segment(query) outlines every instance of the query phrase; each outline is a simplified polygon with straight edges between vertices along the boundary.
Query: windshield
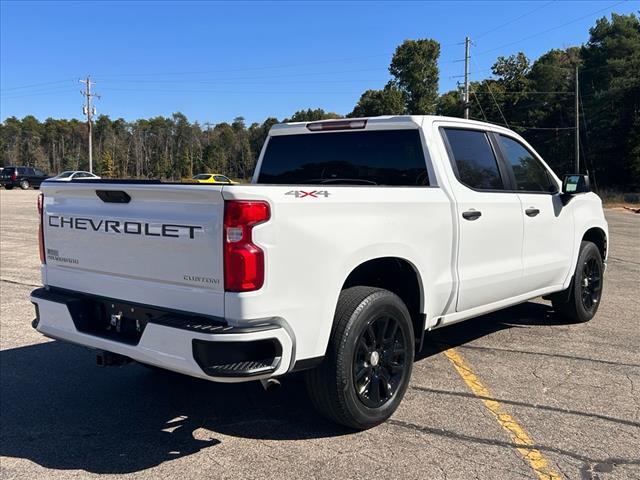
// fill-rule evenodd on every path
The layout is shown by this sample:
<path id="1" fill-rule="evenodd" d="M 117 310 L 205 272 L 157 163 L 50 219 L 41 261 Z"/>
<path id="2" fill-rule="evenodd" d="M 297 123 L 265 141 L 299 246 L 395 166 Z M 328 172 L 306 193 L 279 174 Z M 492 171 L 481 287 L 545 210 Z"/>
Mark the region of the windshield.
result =
<path id="1" fill-rule="evenodd" d="M 65 171 L 56 176 L 55 178 L 67 178 L 71 176 L 75 172 L 71 171 Z"/>
<path id="2" fill-rule="evenodd" d="M 418 129 L 386 130 L 351 132 L 339 132 L 273 136 L 269 139 L 259 174 L 258 183 L 269 184 L 332 184 L 412 186 L 429 185 L 426 164 Z"/>
<path id="3" fill-rule="evenodd" d="M 193 177 L 193 179 L 200 180 L 205 180 L 210 178 L 212 176 L 209 174 L 198 174 Z"/>

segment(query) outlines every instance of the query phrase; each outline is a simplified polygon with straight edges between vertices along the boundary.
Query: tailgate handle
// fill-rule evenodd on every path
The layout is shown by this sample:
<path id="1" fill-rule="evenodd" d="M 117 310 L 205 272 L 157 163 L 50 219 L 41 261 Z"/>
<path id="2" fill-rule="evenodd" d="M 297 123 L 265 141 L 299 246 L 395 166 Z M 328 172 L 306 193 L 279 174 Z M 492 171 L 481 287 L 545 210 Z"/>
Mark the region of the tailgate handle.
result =
<path id="1" fill-rule="evenodd" d="M 131 197 L 127 193 L 123 191 L 109 190 L 96 190 L 97 195 L 103 202 L 110 203 L 130 203 Z"/>

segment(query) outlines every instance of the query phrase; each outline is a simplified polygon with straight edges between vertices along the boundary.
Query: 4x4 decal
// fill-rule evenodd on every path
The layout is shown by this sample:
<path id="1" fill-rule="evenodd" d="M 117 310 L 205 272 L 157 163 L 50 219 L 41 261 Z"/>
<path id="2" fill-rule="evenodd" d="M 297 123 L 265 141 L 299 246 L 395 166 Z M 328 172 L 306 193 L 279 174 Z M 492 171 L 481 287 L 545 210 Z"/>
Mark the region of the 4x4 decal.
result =
<path id="1" fill-rule="evenodd" d="M 322 196 L 326 198 L 331 194 L 326 190 L 320 191 L 308 191 L 296 190 L 292 190 L 285 193 L 285 195 L 292 195 L 296 198 L 302 198 L 307 197 L 318 198 Z"/>

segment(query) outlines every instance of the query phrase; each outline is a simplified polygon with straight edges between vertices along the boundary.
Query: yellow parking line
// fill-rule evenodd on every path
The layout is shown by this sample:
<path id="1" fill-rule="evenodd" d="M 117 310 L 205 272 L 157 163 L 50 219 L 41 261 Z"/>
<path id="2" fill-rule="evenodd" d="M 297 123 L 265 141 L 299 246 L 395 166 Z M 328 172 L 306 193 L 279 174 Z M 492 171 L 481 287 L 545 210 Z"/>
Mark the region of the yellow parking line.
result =
<path id="1" fill-rule="evenodd" d="M 453 364 L 457 371 L 474 394 L 482 399 L 485 406 L 494 416 L 498 422 L 510 435 L 513 441 L 517 445 L 516 449 L 530 465 L 540 480 L 558 480 L 562 478 L 551 466 L 549 461 L 534 446 L 534 442 L 528 434 L 504 408 L 498 401 L 494 400 L 490 392 L 482 383 L 465 360 L 454 348 L 444 351 L 446 356 Z"/>

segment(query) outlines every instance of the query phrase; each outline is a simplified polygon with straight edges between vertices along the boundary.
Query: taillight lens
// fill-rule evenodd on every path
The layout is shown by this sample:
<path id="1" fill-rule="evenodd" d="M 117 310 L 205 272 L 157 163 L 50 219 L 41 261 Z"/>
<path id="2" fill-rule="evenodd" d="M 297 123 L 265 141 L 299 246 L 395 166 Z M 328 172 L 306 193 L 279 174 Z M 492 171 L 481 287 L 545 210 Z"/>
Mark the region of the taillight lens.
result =
<path id="1" fill-rule="evenodd" d="M 39 246 L 39 250 L 40 260 L 42 264 L 46 264 L 46 259 L 44 245 L 43 219 L 44 201 L 44 197 L 42 193 L 38 195 L 37 204 L 39 216 L 38 240 Z"/>
<path id="2" fill-rule="evenodd" d="M 268 203 L 260 201 L 226 201 L 225 205 L 224 224 L 224 259 L 225 291 L 242 292 L 256 290 L 262 287 L 264 280 L 264 252 L 257 246 L 252 243 L 252 228 L 270 219 L 270 209 Z"/>
<path id="3" fill-rule="evenodd" d="M 10 181 L 16 181 L 17 179 L 17 173 L 14 171 L 11 175 L 10 179 L 12 180 Z"/>

